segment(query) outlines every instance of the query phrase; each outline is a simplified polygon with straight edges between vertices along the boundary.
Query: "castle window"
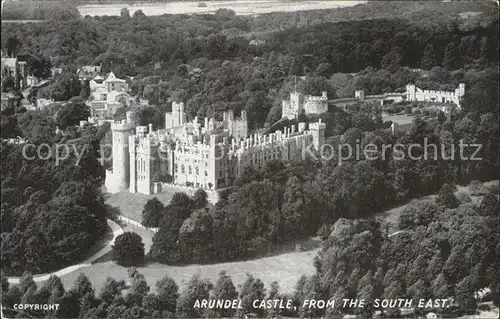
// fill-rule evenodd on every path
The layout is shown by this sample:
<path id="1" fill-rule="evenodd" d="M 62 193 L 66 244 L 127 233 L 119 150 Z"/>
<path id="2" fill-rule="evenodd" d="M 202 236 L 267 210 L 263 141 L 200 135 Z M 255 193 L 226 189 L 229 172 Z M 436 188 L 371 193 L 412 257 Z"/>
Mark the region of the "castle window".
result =
<path id="1" fill-rule="evenodd" d="M 208 172 L 206 170 L 205 172 L 205 176 L 207 177 L 208 176 Z"/>
<path id="2" fill-rule="evenodd" d="M 199 169 L 197 166 L 195 169 L 196 175 L 199 175 Z"/>
<path id="3" fill-rule="evenodd" d="M 185 167 L 183 164 L 181 167 L 181 173 L 185 173 Z"/>
<path id="4" fill-rule="evenodd" d="M 191 166 L 188 166 L 188 174 L 192 174 L 192 170 Z"/>

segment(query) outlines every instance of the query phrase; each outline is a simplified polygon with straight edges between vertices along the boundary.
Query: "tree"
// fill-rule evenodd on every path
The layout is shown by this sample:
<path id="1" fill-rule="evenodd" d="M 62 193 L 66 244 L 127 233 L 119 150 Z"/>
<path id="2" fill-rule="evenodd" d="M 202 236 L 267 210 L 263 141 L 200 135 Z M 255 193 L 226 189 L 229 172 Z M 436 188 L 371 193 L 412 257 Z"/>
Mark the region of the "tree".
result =
<path id="1" fill-rule="evenodd" d="M 24 272 L 19 281 L 19 287 L 20 291 L 24 294 L 28 289 L 32 288 L 36 289 L 38 287 L 33 279 L 33 276 L 28 272 Z"/>
<path id="2" fill-rule="evenodd" d="M 404 208 L 399 218 L 399 225 L 400 229 L 405 229 L 414 228 L 420 225 L 427 225 L 432 222 L 434 218 L 439 210 L 438 206 L 428 201 L 413 201 Z"/>
<path id="3" fill-rule="evenodd" d="M 120 14 L 121 18 L 126 20 L 130 19 L 130 13 L 128 9 L 129 8 L 122 8 L 120 12 Z"/>
<path id="4" fill-rule="evenodd" d="M 264 283 L 260 279 L 256 279 L 251 275 L 247 273 L 247 277 L 245 281 L 242 286 L 239 297 L 241 300 L 243 314 L 251 313 L 255 313 L 259 317 L 263 317 L 265 313 L 265 309 L 257 308 L 253 308 L 253 300 L 263 300 L 266 296 L 265 292 Z"/>
<path id="5" fill-rule="evenodd" d="M 87 79 L 85 80 L 80 93 L 80 97 L 86 100 L 89 98 L 91 92 L 90 89 L 90 81 Z"/>
<path id="6" fill-rule="evenodd" d="M 111 304 L 116 297 L 120 296 L 121 292 L 121 288 L 119 283 L 113 278 L 111 277 L 107 277 L 105 282 L 101 290 L 99 297 L 100 299 L 109 304 Z"/>
<path id="7" fill-rule="evenodd" d="M 177 300 L 179 296 L 179 291 L 178 293 L 179 288 L 175 281 L 169 276 L 165 276 L 160 280 L 156 282 L 156 289 L 158 297 L 159 303 L 159 309 L 162 311 L 168 311 L 175 314 L 177 304 Z"/>
<path id="8" fill-rule="evenodd" d="M 143 13 L 143 11 L 142 10 L 138 10 L 134 12 L 133 17 L 134 19 L 143 18 L 147 16 Z"/>
<path id="9" fill-rule="evenodd" d="M 461 64 L 460 53 L 458 48 L 454 42 L 450 42 L 446 47 L 442 64 L 445 69 L 450 70 L 455 70 L 459 68 Z"/>
<path id="10" fill-rule="evenodd" d="M 202 279 L 197 275 L 193 275 L 187 285 L 186 289 L 182 293 L 179 298 L 177 305 L 177 316 L 181 318 L 198 318 L 202 316 L 203 309 L 198 308 L 194 308 L 195 303 L 197 300 L 208 299 L 209 297 L 209 292 L 213 286 L 207 279 Z"/>
<path id="11" fill-rule="evenodd" d="M 393 48 L 393 50 L 384 56 L 381 63 L 382 68 L 387 70 L 391 72 L 392 73 L 396 72 L 400 67 L 401 61 L 403 57 L 402 52 L 398 51 L 398 50 Z"/>
<path id="12" fill-rule="evenodd" d="M 330 63 L 323 63 L 319 64 L 315 71 L 316 75 L 321 76 L 327 76 L 331 75 L 331 69 L 332 67 Z"/>
<path id="13" fill-rule="evenodd" d="M 114 260 L 116 260 L 118 264 L 127 267 L 131 266 L 142 265 L 144 261 L 144 253 L 145 255 L 144 245 L 141 238 L 138 234 L 131 232 L 125 232 L 117 237 L 113 246 L 113 254 Z"/>
<path id="14" fill-rule="evenodd" d="M 431 285 L 432 293 L 435 298 L 448 298 L 450 295 L 450 291 L 448 283 L 443 273 L 441 273 L 432 281 Z"/>
<path id="15" fill-rule="evenodd" d="M 437 204 L 443 206 L 447 208 L 457 208 L 459 203 L 457 198 L 455 197 L 453 187 L 447 184 L 444 184 L 441 188 L 438 194 L 436 201 Z"/>
<path id="16" fill-rule="evenodd" d="M 19 285 L 12 285 L 4 295 L 2 292 L 2 305 L 12 308 L 15 304 L 19 304 L 24 294 L 19 287 Z"/>
<path id="17" fill-rule="evenodd" d="M 205 208 L 208 203 L 207 197 L 208 197 L 206 192 L 202 189 L 198 189 L 194 194 L 194 195 L 192 199 L 194 207 L 194 209 Z"/>
<path id="18" fill-rule="evenodd" d="M 224 271 L 219 272 L 219 277 L 215 285 L 214 290 L 214 298 L 217 300 L 233 300 L 238 298 L 238 294 L 230 276 Z M 229 309 L 217 309 L 216 311 L 219 317 L 233 317 L 236 309 Z"/>
<path id="19" fill-rule="evenodd" d="M 8 279 L 5 275 L 3 270 L 1 270 L 1 276 L 0 274 L 2 287 L 2 295 L 4 295 L 9 289 L 9 284 Z"/>
<path id="20" fill-rule="evenodd" d="M 496 195 L 491 193 L 489 193 L 485 195 L 481 201 L 479 209 L 479 213 L 484 216 L 494 216 L 499 214 L 499 201 Z"/>
<path id="21" fill-rule="evenodd" d="M 81 272 L 75 281 L 73 286 L 72 291 L 74 291 L 77 297 L 80 299 L 84 296 L 88 294 L 94 296 L 94 289 L 92 288 L 92 284 L 86 275 L 82 273 Z"/>
<path id="22" fill-rule="evenodd" d="M 16 84 L 15 80 L 12 76 L 8 76 L 3 79 L 2 80 L 2 92 L 10 92 L 16 89 Z"/>
<path id="23" fill-rule="evenodd" d="M 48 96 L 56 101 L 67 101 L 74 97 L 79 95 L 82 89 L 82 85 L 79 79 L 75 74 L 67 73 L 63 73 L 56 78 L 54 83 L 45 88 L 39 90 L 43 92 L 47 95 L 51 94 Z"/>
<path id="24" fill-rule="evenodd" d="M 126 298 L 126 302 L 129 307 L 134 306 L 141 306 L 143 298 L 149 293 L 150 289 L 144 276 L 140 273 L 132 278 L 132 284 L 131 291 L 127 294 Z"/>
<path id="25" fill-rule="evenodd" d="M 59 306 L 55 313 L 55 318 L 78 318 L 80 311 L 80 301 L 76 291 L 70 290 L 63 295 L 59 302 Z"/>
<path id="26" fill-rule="evenodd" d="M 58 111 L 56 117 L 56 124 L 60 129 L 64 130 L 70 126 L 78 125 L 81 120 L 87 120 L 90 115 L 90 111 L 88 107 L 83 100 L 77 99 L 73 99 L 65 106 Z"/>
<path id="27" fill-rule="evenodd" d="M 469 275 L 457 283 L 455 287 L 455 298 L 458 305 L 460 309 L 469 313 L 476 311 L 477 303 L 475 297 L 475 292 L 474 285 Z"/>
<path id="28" fill-rule="evenodd" d="M 17 37 L 9 37 L 5 43 L 6 52 L 9 57 L 16 57 L 18 53 L 22 46 L 22 44 Z"/>
<path id="29" fill-rule="evenodd" d="M 146 202 L 143 209 L 142 214 L 142 225 L 146 227 L 158 227 L 161 219 L 163 215 L 165 206 L 155 197 Z"/>
<path id="30" fill-rule="evenodd" d="M 432 44 L 432 43 L 428 43 L 425 48 L 424 51 L 420 64 L 421 68 L 428 70 L 432 69 L 433 67 L 438 65 L 437 56 L 436 50 Z"/>

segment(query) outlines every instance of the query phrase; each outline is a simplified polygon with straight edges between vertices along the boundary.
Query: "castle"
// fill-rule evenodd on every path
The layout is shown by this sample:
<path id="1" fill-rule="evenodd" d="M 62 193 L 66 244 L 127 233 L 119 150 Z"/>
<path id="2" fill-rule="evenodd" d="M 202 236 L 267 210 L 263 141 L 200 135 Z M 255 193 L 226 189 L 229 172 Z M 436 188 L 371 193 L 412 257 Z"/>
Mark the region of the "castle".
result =
<path id="1" fill-rule="evenodd" d="M 183 103 L 173 103 L 172 112 L 165 114 L 165 129 L 154 131 L 152 125 L 134 127 L 131 113 L 127 113 L 126 120 L 111 124 L 113 149 L 113 170 L 106 172 L 106 191 L 113 193 L 125 190 L 134 193 L 152 194 L 161 191 L 161 185 L 170 184 L 215 190 L 233 185 L 234 181 L 239 177 L 247 166 L 263 166 L 267 161 L 300 159 L 305 148 L 313 148 L 319 150 L 324 143 L 325 124 L 320 122 L 309 124 L 308 130 L 306 123 L 299 123 L 297 128 L 294 124 L 289 128 L 265 135 L 259 133 L 248 135 L 245 112 L 239 119 L 235 119 L 232 111 L 226 111 L 221 122 L 216 121 L 212 118 L 204 118 L 203 125 L 199 124 L 197 116 L 193 121 L 187 122 Z"/>
<path id="2" fill-rule="evenodd" d="M 328 99 L 326 91 L 322 92 L 322 96 L 313 96 L 309 95 L 305 96 L 295 91 L 290 93 L 290 100 L 282 100 L 282 118 L 294 119 L 303 114 L 320 114 L 328 111 Z"/>
<path id="3" fill-rule="evenodd" d="M 402 93 L 393 92 L 376 95 L 365 95 L 364 90 L 356 90 L 353 97 L 335 99 L 330 101 L 331 104 L 343 109 L 344 111 L 348 111 L 351 105 L 355 105 L 360 101 L 364 101 L 378 103 L 382 106 L 393 103 L 398 103 L 406 101 L 413 102 L 411 101 L 432 102 L 447 104 L 441 107 L 444 113 L 449 113 L 453 107 L 453 103 L 460 109 L 462 99 L 465 93 L 465 84 L 460 83 L 458 88 L 454 92 L 446 91 L 424 90 L 417 87 L 413 84 L 406 84 L 406 91 Z"/>
<path id="4" fill-rule="evenodd" d="M 452 103 L 456 104 L 458 108 L 460 108 L 462 99 L 465 93 L 465 83 L 460 83 L 458 88 L 456 88 L 454 92 L 446 91 L 424 90 L 421 89 L 412 84 L 408 84 L 406 87 L 406 101 L 420 101 L 431 102 L 448 103 Z"/>

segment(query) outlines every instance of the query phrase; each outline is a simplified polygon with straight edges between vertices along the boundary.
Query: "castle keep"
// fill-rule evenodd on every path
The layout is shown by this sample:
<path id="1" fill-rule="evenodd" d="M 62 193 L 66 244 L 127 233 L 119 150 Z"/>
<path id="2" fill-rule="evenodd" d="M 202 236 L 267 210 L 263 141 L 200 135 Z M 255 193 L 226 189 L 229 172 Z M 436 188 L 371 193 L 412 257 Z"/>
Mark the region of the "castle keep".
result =
<path id="1" fill-rule="evenodd" d="M 324 142 L 325 124 L 320 122 L 310 124 L 308 129 L 306 123 L 301 123 L 267 135 L 259 134 L 249 135 L 245 112 L 236 120 L 233 111 L 224 112 L 222 122 L 209 118 L 204 118 L 202 125 L 196 116 L 192 121 L 187 121 L 183 103 L 173 103 L 171 112 L 165 114 L 165 129 L 154 131 L 151 125 L 134 127 L 130 113 L 127 114 L 127 119 L 120 122 L 113 123 L 111 127 L 113 136 L 113 172 L 106 171 L 106 189 L 113 193 L 128 189 L 132 193 L 152 194 L 159 191 L 158 184 L 172 184 L 212 190 L 231 186 L 247 166 L 261 166 L 272 160 L 292 160 L 301 158 L 303 149 L 312 145 L 317 151 Z"/>

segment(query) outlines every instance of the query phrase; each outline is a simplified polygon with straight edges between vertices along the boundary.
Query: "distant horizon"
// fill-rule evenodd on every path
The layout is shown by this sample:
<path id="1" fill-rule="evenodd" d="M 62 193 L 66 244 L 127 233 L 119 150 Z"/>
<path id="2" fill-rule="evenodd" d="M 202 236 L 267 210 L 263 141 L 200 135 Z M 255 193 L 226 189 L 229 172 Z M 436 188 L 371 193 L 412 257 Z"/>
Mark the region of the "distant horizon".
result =
<path id="1" fill-rule="evenodd" d="M 366 3 L 368 1 L 336 1 L 314 0 L 301 1 L 279 0 L 258 0 L 254 1 L 244 0 L 220 0 L 216 1 L 165 1 L 161 2 L 155 1 L 146 1 L 137 6 L 130 7 L 130 4 L 137 2 L 105 3 L 83 4 L 76 7 L 82 16 L 116 16 L 120 15 L 121 4 L 128 4 L 131 15 L 138 10 L 142 10 L 146 16 L 157 16 L 165 14 L 193 14 L 197 13 L 206 14 L 212 14 L 219 9 L 225 8 L 234 10 L 237 15 L 257 15 L 275 12 L 290 12 L 340 8 L 350 6 Z M 207 6 L 200 7 L 196 5 L 202 2 L 206 2 Z"/>

